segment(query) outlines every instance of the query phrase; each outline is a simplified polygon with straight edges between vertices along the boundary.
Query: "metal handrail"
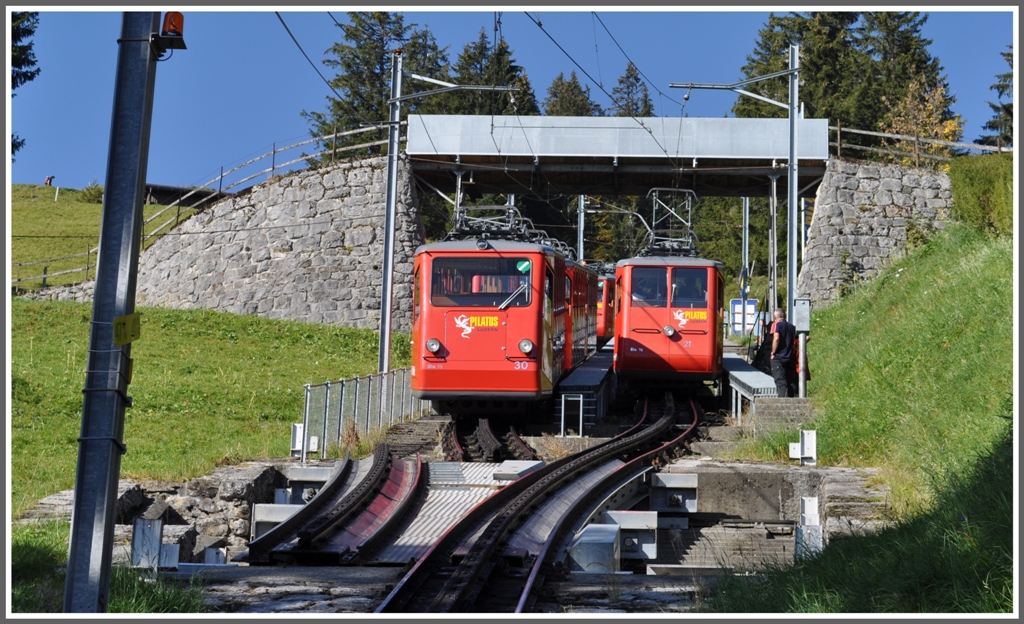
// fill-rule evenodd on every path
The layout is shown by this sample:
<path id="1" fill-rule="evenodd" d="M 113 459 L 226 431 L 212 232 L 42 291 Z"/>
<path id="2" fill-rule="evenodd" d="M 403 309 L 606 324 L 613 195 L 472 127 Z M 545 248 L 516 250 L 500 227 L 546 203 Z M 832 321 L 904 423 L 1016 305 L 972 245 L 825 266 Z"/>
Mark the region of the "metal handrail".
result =
<path id="1" fill-rule="evenodd" d="M 417 418 L 430 411 L 430 402 L 411 397 L 411 369 L 405 368 L 336 381 L 305 385 L 305 398 L 302 427 L 303 437 L 301 447 L 302 461 L 305 462 L 308 454 L 316 454 L 321 459 L 326 459 L 329 446 L 341 447 L 349 423 L 357 435 L 366 435 L 373 431 L 385 429 L 399 423 Z M 340 393 L 337 402 L 332 401 L 331 397 L 335 392 Z M 316 440 L 315 449 L 313 442 L 314 436 Z"/>

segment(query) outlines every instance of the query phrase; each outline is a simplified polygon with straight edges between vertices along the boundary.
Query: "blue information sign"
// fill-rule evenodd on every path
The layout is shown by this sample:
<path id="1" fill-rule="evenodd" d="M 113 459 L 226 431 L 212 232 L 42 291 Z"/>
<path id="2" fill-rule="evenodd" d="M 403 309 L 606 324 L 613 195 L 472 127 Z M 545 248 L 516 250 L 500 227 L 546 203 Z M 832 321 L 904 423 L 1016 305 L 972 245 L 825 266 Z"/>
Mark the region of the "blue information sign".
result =
<path id="1" fill-rule="evenodd" d="M 730 316 L 731 330 L 733 334 L 740 334 L 744 331 L 743 320 L 743 299 L 730 299 Z M 758 299 L 746 299 L 746 331 L 750 331 L 757 319 L 757 311 Z"/>

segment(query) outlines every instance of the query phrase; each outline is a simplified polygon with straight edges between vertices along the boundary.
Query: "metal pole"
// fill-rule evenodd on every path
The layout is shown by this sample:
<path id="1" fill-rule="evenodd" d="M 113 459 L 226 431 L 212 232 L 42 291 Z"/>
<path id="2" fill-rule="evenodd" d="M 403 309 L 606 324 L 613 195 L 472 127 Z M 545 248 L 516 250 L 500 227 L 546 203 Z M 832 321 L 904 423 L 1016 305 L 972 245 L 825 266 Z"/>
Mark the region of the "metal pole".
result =
<path id="1" fill-rule="evenodd" d="M 807 237 L 806 214 L 806 208 L 807 198 L 800 198 L 799 236 L 800 238 L 800 266 L 802 267 L 804 261 Z"/>
<path id="2" fill-rule="evenodd" d="M 584 217 L 585 195 L 578 195 L 578 229 L 577 252 L 577 256 L 580 261 L 584 258 Z"/>
<path id="3" fill-rule="evenodd" d="M 308 448 L 309 414 L 310 394 L 311 389 L 309 383 L 305 387 L 305 401 L 303 414 L 302 437 L 300 448 L 301 458 L 301 463 L 306 463 Z"/>
<path id="4" fill-rule="evenodd" d="M 770 176 L 771 183 L 769 237 L 769 291 L 768 296 L 769 300 L 765 308 L 767 312 L 768 319 L 772 318 L 772 314 L 774 310 L 778 305 L 777 290 L 777 252 L 777 176 Z"/>
<path id="5" fill-rule="evenodd" d="M 339 448 L 341 447 L 344 423 L 344 411 L 346 395 L 346 385 L 345 380 L 340 380 L 338 382 L 341 386 L 341 394 L 339 400 L 338 418 L 337 419 L 338 424 L 336 444 Z"/>
<path id="6" fill-rule="evenodd" d="M 114 346 L 114 320 L 134 312 L 138 261 L 143 216 L 142 203 L 146 176 L 156 65 L 149 38 L 159 30 L 160 12 L 123 12 L 117 67 L 101 229 L 83 406 L 63 610 L 67 612 L 101 613 L 107 610 L 117 494 L 121 456 L 126 450 L 123 443 L 124 411 L 132 403 L 127 394 L 131 368 L 130 343 Z"/>
<path id="7" fill-rule="evenodd" d="M 390 370 L 390 353 L 393 273 L 394 269 L 394 245 L 396 214 L 397 210 L 396 203 L 398 167 L 400 104 L 397 98 L 401 97 L 401 81 L 402 53 L 400 49 L 393 52 L 387 174 L 387 186 L 386 197 L 384 255 L 380 321 L 380 336 L 378 366 L 378 372 L 382 373 Z"/>
<path id="8" fill-rule="evenodd" d="M 798 396 L 805 399 L 806 395 L 807 364 L 806 347 L 806 342 L 807 334 L 801 331 L 798 335 L 799 365 L 800 371 L 798 385 Z"/>
<path id="9" fill-rule="evenodd" d="M 750 278 L 748 266 L 749 244 L 748 236 L 749 234 L 749 198 L 743 197 L 742 220 L 742 264 L 743 282 L 741 290 L 741 310 L 742 336 L 746 336 L 747 332 L 747 317 L 746 313 L 747 303 L 747 296 Z"/>
<path id="10" fill-rule="evenodd" d="M 794 44 L 790 49 L 790 70 L 797 70 L 790 74 L 790 99 L 789 104 L 790 140 L 788 176 L 788 225 L 787 270 L 787 302 L 786 306 L 787 314 L 792 315 L 793 307 L 797 292 L 797 268 L 798 252 L 797 225 L 799 208 L 797 204 L 798 190 L 798 168 L 797 141 L 799 89 L 799 59 L 800 47 Z"/>
<path id="11" fill-rule="evenodd" d="M 325 459 L 327 450 L 327 434 L 328 426 L 329 410 L 331 395 L 331 383 L 327 381 L 324 396 L 323 419 L 321 430 L 319 449 L 320 453 L 320 459 Z"/>

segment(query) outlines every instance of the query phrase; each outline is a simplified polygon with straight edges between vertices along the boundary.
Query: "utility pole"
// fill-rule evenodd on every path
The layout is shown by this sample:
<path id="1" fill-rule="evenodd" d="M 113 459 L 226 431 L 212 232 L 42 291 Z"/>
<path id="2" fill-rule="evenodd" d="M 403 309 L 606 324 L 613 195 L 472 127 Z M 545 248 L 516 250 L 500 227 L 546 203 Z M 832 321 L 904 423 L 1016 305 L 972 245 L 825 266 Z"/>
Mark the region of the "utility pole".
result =
<path id="1" fill-rule="evenodd" d="M 395 49 L 392 58 L 392 70 L 389 127 L 385 221 L 385 231 L 382 290 L 380 320 L 380 334 L 378 368 L 379 374 L 390 371 L 390 353 L 394 259 L 394 246 L 397 205 L 397 183 L 399 148 L 401 80 L 402 72 L 402 49 Z"/>
<path id="2" fill-rule="evenodd" d="M 749 198 L 745 196 L 742 200 L 742 247 L 741 254 L 742 258 L 741 263 L 740 283 L 741 305 L 741 336 L 746 336 L 747 332 L 747 296 L 750 278 L 748 265 L 749 245 L 748 237 L 749 233 Z"/>
<path id="3" fill-rule="evenodd" d="M 789 52 L 789 84 L 790 88 L 789 101 L 790 132 L 789 136 L 788 199 L 788 209 L 787 292 L 787 303 L 786 307 L 788 318 L 792 318 L 797 287 L 798 253 L 799 248 L 798 235 L 799 217 L 798 194 L 798 160 L 797 156 L 799 83 L 799 60 L 800 46 L 792 45 Z"/>
<path id="4" fill-rule="evenodd" d="M 584 257 L 584 225 L 585 203 L 585 195 L 578 195 L 578 229 L 577 252 L 577 256 L 578 260 L 582 261 Z"/>
<path id="5" fill-rule="evenodd" d="M 392 300 L 394 265 L 394 242 L 397 217 L 397 190 L 400 120 L 400 106 L 402 101 L 429 95 L 459 90 L 500 91 L 514 91 L 519 89 L 512 87 L 501 87 L 478 85 L 456 85 L 435 79 L 414 74 L 407 74 L 413 78 L 440 85 L 444 88 L 402 96 L 402 48 L 394 49 L 392 60 L 391 96 L 388 101 L 390 110 L 385 218 L 385 234 L 380 323 L 378 361 L 378 373 L 384 373 L 390 371 L 390 353 L 392 310 Z"/>
<path id="6" fill-rule="evenodd" d="M 787 311 L 791 315 L 796 291 L 797 249 L 797 211 L 796 203 L 798 192 L 798 157 L 797 140 L 799 85 L 799 46 L 791 45 L 789 52 L 789 69 L 728 84 L 669 83 L 670 88 L 729 90 L 789 110 L 788 200 L 788 240 L 787 268 L 788 272 L 787 289 Z M 761 95 L 741 89 L 748 84 L 788 75 L 790 94 L 788 106 Z M 769 310 L 777 306 L 777 285 L 774 276 L 778 259 L 770 252 L 770 295 Z M 769 175 L 772 182 L 772 202 L 773 210 L 776 200 L 775 181 L 778 176 Z"/>
<path id="7" fill-rule="evenodd" d="M 140 324 L 135 309 L 136 282 L 143 218 L 143 203 L 154 92 L 156 62 L 166 49 L 184 49 L 181 13 L 167 13 L 162 34 L 159 30 L 160 12 L 124 12 L 120 37 L 110 138 L 85 385 L 64 600 L 64 612 L 101 613 L 107 610 L 116 503 L 121 457 L 127 451 L 123 441 L 125 409 L 132 404 L 127 392 L 132 372 L 131 341 L 139 337 Z"/>

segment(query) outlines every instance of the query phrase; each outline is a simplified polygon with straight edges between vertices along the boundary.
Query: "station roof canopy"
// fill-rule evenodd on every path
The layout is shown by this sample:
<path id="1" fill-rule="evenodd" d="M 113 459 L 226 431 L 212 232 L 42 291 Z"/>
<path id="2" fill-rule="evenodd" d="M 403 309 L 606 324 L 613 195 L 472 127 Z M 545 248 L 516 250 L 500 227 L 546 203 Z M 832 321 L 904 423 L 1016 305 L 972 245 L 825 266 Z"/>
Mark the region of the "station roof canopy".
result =
<path id="1" fill-rule="evenodd" d="M 408 115 L 407 153 L 415 176 L 444 192 L 454 192 L 458 170 L 463 172 L 463 192 L 470 196 L 493 193 L 552 195 L 645 195 L 653 188 L 691 189 L 699 196 L 767 196 L 771 190 L 770 176 L 776 176 L 778 198 L 786 198 L 790 124 L 789 119 L 632 117 L 592 117 L 452 115 Z M 824 174 L 828 151 L 828 123 L 826 119 L 800 119 L 797 124 L 799 196 L 813 195 Z"/>

